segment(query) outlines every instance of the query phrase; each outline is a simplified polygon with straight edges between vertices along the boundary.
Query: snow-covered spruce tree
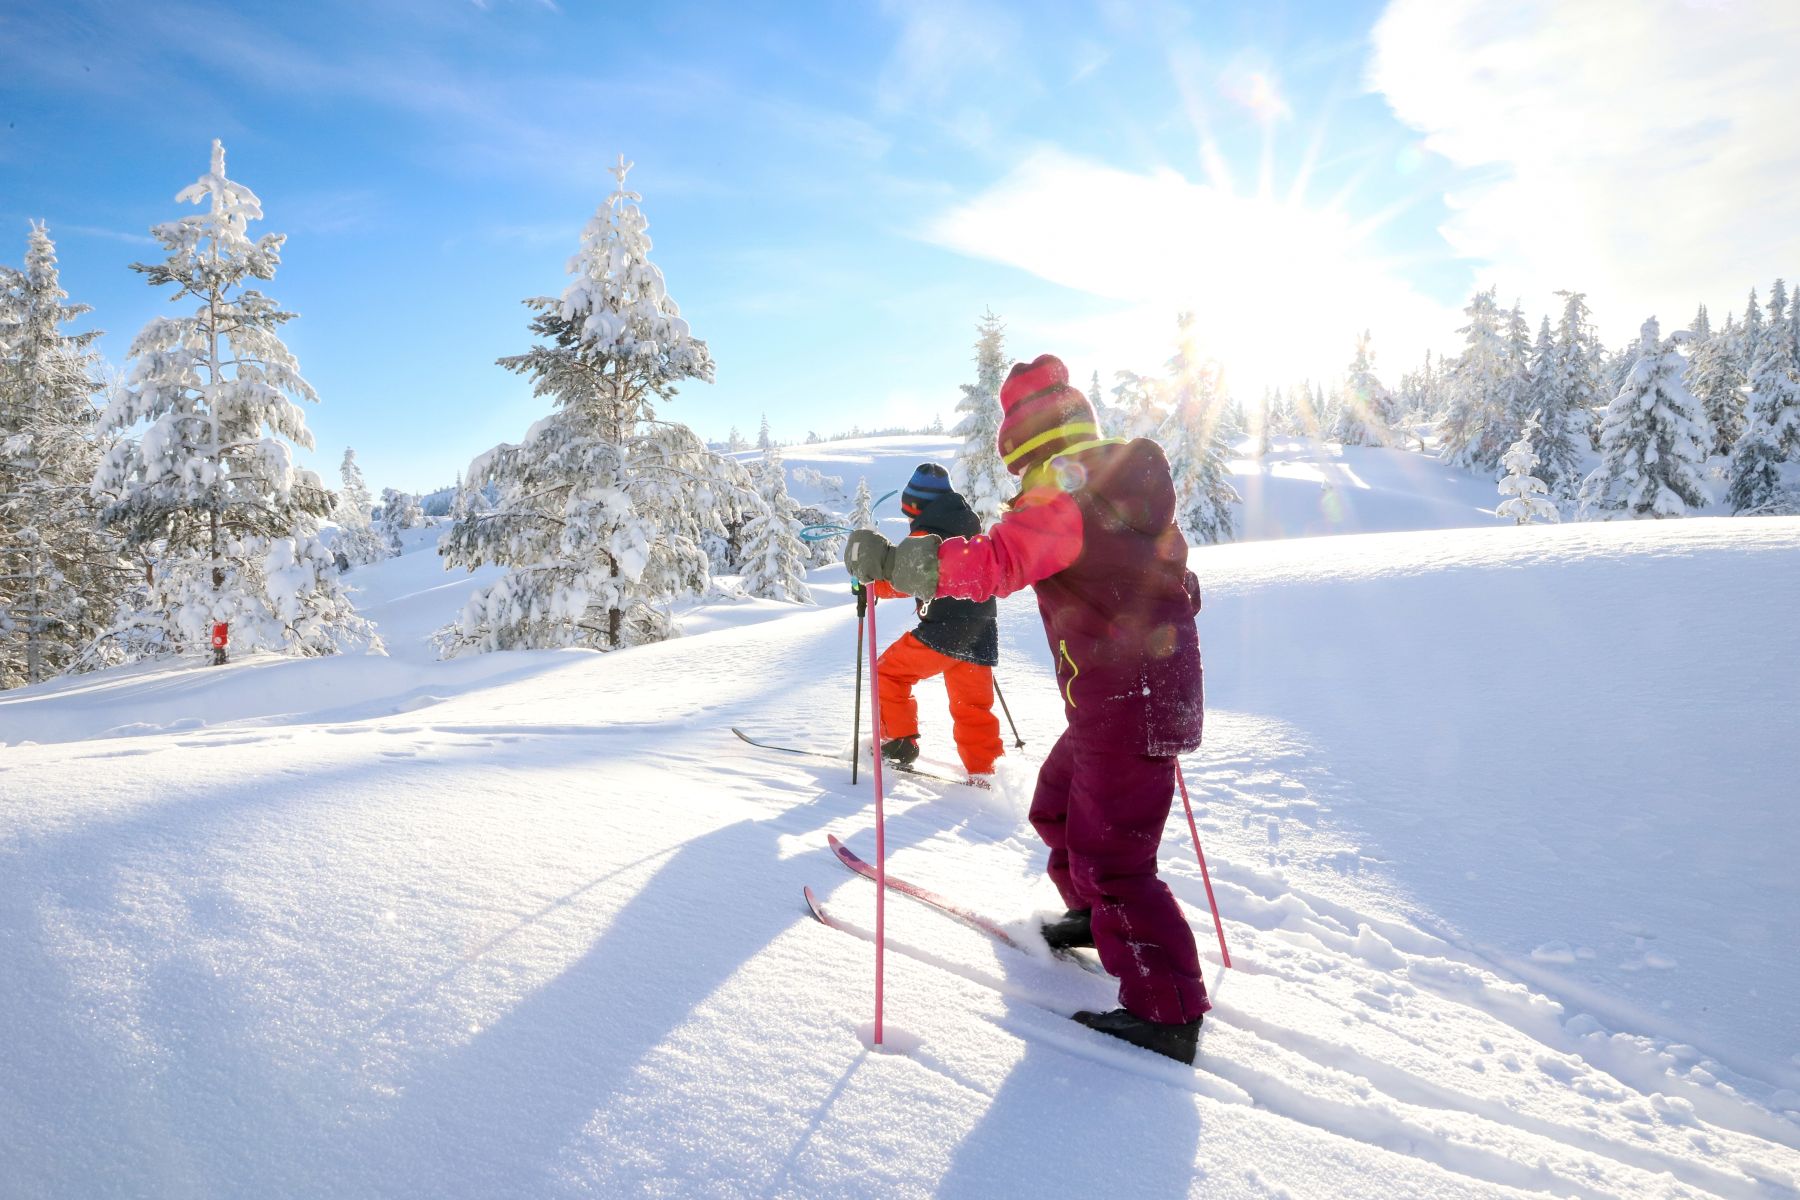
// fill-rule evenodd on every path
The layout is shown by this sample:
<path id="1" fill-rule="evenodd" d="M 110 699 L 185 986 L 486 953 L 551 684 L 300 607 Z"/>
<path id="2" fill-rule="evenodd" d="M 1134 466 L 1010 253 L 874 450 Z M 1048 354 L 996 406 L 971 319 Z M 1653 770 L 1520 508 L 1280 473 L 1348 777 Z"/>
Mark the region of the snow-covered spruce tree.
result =
<path id="1" fill-rule="evenodd" d="M 749 477 L 737 461 L 714 454 L 688 426 L 658 419 L 655 407 L 685 379 L 711 380 L 714 366 L 705 342 L 693 337 L 649 255 L 651 244 L 637 194 L 624 187 L 630 165 L 620 156 L 616 189 L 588 223 L 569 269 L 574 278 L 560 298 L 530 298 L 531 330 L 542 341 L 525 354 L 499 359 L 500 365 L 532 378 L 535 394 L 550 397 L 557 409 L 529 429 L 521 443 L 498 446 L 477 457 L 467 471 L 470 486 L 498 489 L 493 511 L 467 514 L 447 529 L 438 546 L 447 566 L 503 565 L 507 575 L 472 595 L 460 621 L 439 632 L 437 643 L 446 655 L 493 650 L 577 646 L 606 650 L 668 638 L 677 632 L 669 608 L 676 598 L 704 593 L 710 578 L 701 539 L 709 532 L 724 538 L 749 497 Z"/>
<path id="2" fill-rule="evenodd" d="M 1709 455 L 1729 455 L 1745 427 L 1745 373 L 1739 368 L 1735 345 L 1738 330 L 1729 319 L 1725 326 L 1697 344 L 1690 355 L 1686 382 L 1690 390 L 1700 402 L 1713 434 Z"/>
<path id="3" fill-rule="evenodd" d="M 805 580 L 808 552 L 796 535 L 793 514 L 795 506 L 788 493 L 779 449 L 769 446 L 756 472 L 758 506 L 748 519 L 742 535 L 742 573 L 745 590 L 752 596 L 809 604 L 814 602 Z"/>
<path id="4" fill-rule="evenodd" d="M 998 521 L 1004 504 L 1017 490 L 996 449 L 1001 414 L 999 391 L 1008 369 L 1004 338 L 1004 326 L 999 316 L 988 310 L 980 321 L 975 346 L 976 382 L 960 386 L 963 394 L 954 411 L 964 414 L 950 432 L 963 441 L 948 469 L 953 486 L 965 499 L 985 527 Z"/>
<path id="5" fill-rule="evenodd" d="M 1749 292 L 1744 319 L 1740 325 L 1735 347 L 1739 367 L 1747 379 L 1755 368 L 1761 349 L 1764 330 L 1764 322 L 1761 308 L 1758 302 L 1756 289 L 1752 287 Z"/>
<path id="6" fill-rule="evenodd" d="M 1356 352 L 1340 392 L 1334 439 L 1345 445 L 1382 445 L 1390 441 L 1393 418 L 1391 395 L 1374 372 L 1370 333 L 1366 331 L 1358 338 Z"/>
<path id="7" fill-rule="evenodd" d="M 102 452 L 94 403 L 98 357 L 91 347 L 99 332 L 67 333 L 62 327 L 90 311 L 86 305 L 69 305 L 60 284 L 54 246 L 42 224 L 31 225 L 24 271 L 0 268 L 0 689 L 41 681 L 63 671 L 108 621 L 130 574 L 113 539 L 99 531 L 89 487 Z"/>
<path id="8" fill-rule="evenodd" d="M 422 526 L 425 522 L 423 508 L 417 495 L 393 488 L 384 488 L 379 517 L 375 525 L 375 532 L 386 542 L 388 554 L 396 556 L 403 552 L 401 532 Z"/>
<path id="9" fill-rule="evenodd" d="M 334 548 L 353 566 L 364 565 L 382 560 L 390 554 L 387 539 L 377 534 L 371 523 L 372 510 L 370 493 L 352 449 L 347 447 L 340 471 L 342 483 L 335 514 L 338 531 Z"/>
<path id="10" fill-rule="evenodd" d="M 1526 418 L 1520 437 L 1502 457 L 1502 465 L 1507 473 L 1498 483 L 1499 494 L 1506 498 L 1496 507 L 1496 515 L 1503 519 L 1512 519 L 1515 524 L 1524 525 L 1539 521 L 1554 523 L 1560 519 L 1557 507 L 1548 498 L 1546 484 L 1533 473 L 1539 462 L 1531 441 L 1538 431 L 1535 415 Z"/>
<path id="11" fill-rule="evenodd" d="M 1272 436 L 1291 437 L 1297 433 L 1297 414 L 1292 400 L 1287 389 L 1278 388 L 1273 391 L 1268 419 L 1268 429 Z"/>
<path id="12" fill-rule="evenodd" d="M 1190 543 L 1217 543 L 1235 537 L 1235 505 L 1242 501 L 1228 479 L 1227 466 L 1238 431 L 1230 425 L 1228 398 L 1224 395 L 1217 366 L 1201 358 L 1192 314 L 1184 313 L 1179 317 L 1177 347 L 1162 388 L 1166 417 L 1156 436 L 1168 456 L 1176 497 L 1176 520 Z"/>
<path id="13" fill-rule="evenodd" d="M 771 437 L 769 423 L 765 412 L 761 418 L 760 426 L 757 444 L 757 448 L 764 451 L 770 449 L 773 444 Z"/>
<path id="14" fill-rule="evenodd" d="M 1155 436 L 1167 416 L 1159 401 L 1159 388 L 1156 381 L 1128 370 L 1115 372 L 1114 401 L 1109 408 L 1109 420 L 1104 430 L 1108 436 L 1130 439 Z"/>
<path id="15" fill-rule="evenodd" d="M 1701 477 L 1711 436 L 1697 402 L 1682 381 L 1686 366 L 1678 346 L 1688 337 L 1684 331 L 1663 340 L 1654 316 L 1642 326 L 1637 357 L 1623 387 L 1607 409 L 1601 433 L 1601 464 L 1584 480 L 1579 497 L 1582 516 L 1603 519 L 1684 516 L 1712 500 Z"/>
<path id="16" fill-rule="evenodd" d="M 162 263 L 132 265 L 154 286 L 175 285 L 174 301 L 193 301 L 189 315 L 148 321 L 129 349 L 134 365 L 101 419 L 107 432 L 138 435 L 116 443 L 96 471 L 92 493 L 103 502 L 102 520 L 149 562 L 146 585 L 134 593 L 114 627 L 94 646 L 93 664 L 188 651 L 208 645 L 213 622 L 228 622 L 232 648 L 319 656 L 360 646 L 381 649 L 372 626 L 353 609 L 318 534 L 319 522 L 335 508 L 335 498 L 314 473 L 293 466 L 293 446 L 313 447 L 298 400 L 318 400 L 277 331 L 294 316 L 245 282 L 273 278 L 285 235 L 268 234 L 253 243 L 245 229 L 263 214 L 256 194 L 226 177 L 223 145 L 214 140 L 210 170 L 175 198 L 205 210 L 152 228 L 169 255 Z M 226 651 L 217 648 L 212 662 L 225 663 Z"/>
<path id="17" fill-rule="evenodd" d="M 1538 357 L 1531 395 L 1532 409 L 1537 413 L 1541 432 L 1535 440 L 1539 475 L 1548 485 L 1553 496 L 1572 499 L 1581 482 L 1582 443 L 1588 441 L 1594 413 L 1602 407 L 1601 348 L 1593 329 L 1584 293 L 1564 289 L 1556 293 L 1565 303 L 1557 324 L 1548 362 Z"/>
<path id="18" fill-rule="evenodd" d="M 1501 439 L 1506 423 L 1505 404 L 1509 394 L 1509 355 L 1493 288 L 1475 294 L 1464 311 L 1470 322 L 1459 330 L 1466 336 L 1464 351 L 1446 367 L 1447 411 L 1441 428 L 1443 456 L 1450 462 L 1481 472 L 1496 470 L 1501 451 L 1511 439 Z"/>
<path id="19" fill-rule="evenodd" d="M 873 512 L 872 496 L 865 477 L 861 477 L 855 494 L 853 508 L 848 520 L 849 527 L 853 529 L 874 529 L 878 527 Z"/>
<path id="20" fill-rule="evenodd" d="M 1782 480 L 1782 463 L 1800 458 L 1800 374 L 1793 359 L 1800 350 L 1790 350 L 1784 327 L 1771 323 L 1764 326 L 1754 366 L 1749 376 L 1744 429 L 1733 448 L 1728 471 L 1729 485 L 1727 499 L 1735 514 L 1786 512 L 1792 505 Z"/>

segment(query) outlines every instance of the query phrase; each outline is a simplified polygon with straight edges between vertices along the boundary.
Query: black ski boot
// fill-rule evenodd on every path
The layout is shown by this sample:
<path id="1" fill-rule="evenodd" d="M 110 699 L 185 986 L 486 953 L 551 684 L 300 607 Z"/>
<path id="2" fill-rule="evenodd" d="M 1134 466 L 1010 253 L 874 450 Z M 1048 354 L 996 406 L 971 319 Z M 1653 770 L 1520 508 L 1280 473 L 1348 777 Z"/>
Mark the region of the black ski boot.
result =
<path id="1" fill-rule="evenodd" d="M 1090 948 L 1095 946 L 1091 926 L 1091 909 L 1069 909 L 1061 919 L 1041 924 L 1041 931 L 1045 941 L 1052 950 L 1066 950 L 1083 947 Z"/>
<path id="2" fill-rule="evenodd" d="M 883 759 L 900 767 L 909 767 L 919 756 L 918 737 L 915 735 L 890 739 L 882 744 L 881 751 Z"/>
<path id="3" fill-rule="evenodd" d="M 1150 1021 L 1120 1008 L 1102 1013 L 1083 1011 L 1073 1014 L 1073 1019 L 1082 1024 L 1140 1047 L 1166 1056 L 1191 1066 L 1197 1052 L 1197 1039 L 1203 1018 L 1180 1024 L 1168 1024 Z"/>

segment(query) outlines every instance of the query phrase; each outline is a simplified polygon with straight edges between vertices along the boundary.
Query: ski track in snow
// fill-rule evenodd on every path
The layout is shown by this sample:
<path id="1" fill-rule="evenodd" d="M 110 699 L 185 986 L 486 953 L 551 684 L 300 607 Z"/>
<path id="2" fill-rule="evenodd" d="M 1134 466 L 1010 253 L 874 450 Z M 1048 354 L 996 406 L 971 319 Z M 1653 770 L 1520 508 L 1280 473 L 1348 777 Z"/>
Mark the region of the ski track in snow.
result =
<path id="1" fill-rule="evenodd" d="M 1111 984 L 1049 957 L 1017 952 L 907 899 L 887 904 L 887 1050 L 869 1046 L 874 888 L 833 861 L 827 834 L 874 855 L 868 774 L 743 746 L 727 727 L 795 745 L 838 744 L 847 725 L 852 614 L 835 570 L 814 575 L 820 610 L 754 603 L 707 615 L 708 633 L 613 656 L 537 652 L 434 665 L 415 643 L 459 601 L 420 552 L 368 572 L 365 601 L 396 652 L 390 661 L 245 661 L 219 673 L 169 666 L 60 682 L 0 701 L 31 732 L 0 755 L 0 1074 L 0 1196 L 1000 1195 L 1775 1197 L 1800 1195 L 1800 1062 L 1761 1025 L 1705 1027 L 1697 1005 L 1670 1016 L 1614 991 L 1625 961 L 1687 987 L 1693 934 L 1626 904 L 1602 912 L 1612 931 L 1534 925 L 1570 865 L 1534 855 L 1553 836 L 1579 868 L 1598 862 L 1544 806 L 1495 818 L 1518 878 L 1499 894 L 1447 830 L 1486 819 L 1479 804 L 1446 808 L 1434 822 L 1378 787 L 1317 701 L 1343 669 L 1386 659 L 1300 646 L 1287 693 L 1231 662 L 1256 640 L 1309 634 L 1311 589 L 1340 607 L 1369 579 L 1488 584 L 1535 558 L 1547 572 L 1702 557 L 1709 570 L 1800 548 L 1800 522 L 1765 522 L 1756 543 L 1725 550 L 1716 531 L 1528 531 L 1529 556 L 1502 542 L 1319 543 L 1200 552 L 1210 704 L 1206 747 L 1184 761 L 1236 969 L 1223 971 L 1184 820 L 1169 821 L 1163 874 L 1192 920 L 1215 1001 L 1192 1071 L 1077 1027 L 1063 1013 L 1113 1004 Z M 1062 724 L 1034 607 L 1022 596 L 1002 604 L 1003 683 L 1028 745 L 991 794 L 889 774 L 887 844 L 894 872 L 1022 929 L 1058 905 L 1024 814 L 1031 772 Z M 1746 974 L 1761 944 L 1753 929 L 1723 987 L 1748 980 L 1793 1012 L 1794 977 Z M 1402 712 L 1424 669 L 1405 661 L 1367 702 Z M 927 745 L 949 745 L 942 701 L 927 685 L 920 700 Z M 800 900 L 807 883 L 848 932 L 817 925 Z M 1738 781 L 1747 829 L 1770 783 Z M 1350 637 L 1378 627 L 1400 594 L 1390 588 Z M 880 606 L 883 642 L 908 627 L 900 605 Z M 1768 898 L 1773 923 L 1795 914 L 1792 888 Z"/>

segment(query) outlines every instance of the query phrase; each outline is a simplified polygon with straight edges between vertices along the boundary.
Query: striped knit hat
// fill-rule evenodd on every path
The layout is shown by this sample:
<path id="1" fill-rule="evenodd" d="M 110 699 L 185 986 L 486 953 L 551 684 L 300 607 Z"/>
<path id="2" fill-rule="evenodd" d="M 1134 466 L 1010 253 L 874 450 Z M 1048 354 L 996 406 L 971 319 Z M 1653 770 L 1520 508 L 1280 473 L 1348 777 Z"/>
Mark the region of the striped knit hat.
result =
<path id="1" fill-rule="evenodd" d="M 946 469 L 937 463 L 927 462 L 919 465 L 902 493 L 901 502 L 902 511 L 910 517 L 916 517 L 928 503 L 950 493 L 952 489 Z"/>
<path id="2" fill-rule="evenodd" d="M 1077 444 L 1093 441 L 1102 437 L 1094 410 L 1086 396 L 1068 384 L 1067 368 L 1057 357 L 1045 353 L 1029 363 L 1016 363 L 1001 388 L 999 397 L 1003 413 L 997 441 L 998 452 L 1010 473 L 1021 476 L 1030 468 Z"/>

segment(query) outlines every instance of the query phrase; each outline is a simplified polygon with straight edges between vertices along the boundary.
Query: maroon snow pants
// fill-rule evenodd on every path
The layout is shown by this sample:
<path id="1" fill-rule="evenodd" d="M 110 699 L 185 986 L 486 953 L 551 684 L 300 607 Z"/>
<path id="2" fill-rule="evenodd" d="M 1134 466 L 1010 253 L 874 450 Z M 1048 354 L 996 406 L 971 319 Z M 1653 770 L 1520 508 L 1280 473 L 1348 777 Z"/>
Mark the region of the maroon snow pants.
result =
<path id="1" fill-rule="evenodd" d="M 1177 1023 L 1191 1021 L 1210 1009 L 1193 935 L 1168 887 L 1157 877 L 1157 853 L 1173 798 L 1175 760 L 1095 747 L 1066 729 L 1041 768 L 1030 813 L 1032 823 L 1050 850 L 1047 872 L 1070 909 L 1091 908 L 1094 941 L 1104 968 L 1120 980 L 1120 1003 L 1133 1014 L 1156 1022 Z"/>

